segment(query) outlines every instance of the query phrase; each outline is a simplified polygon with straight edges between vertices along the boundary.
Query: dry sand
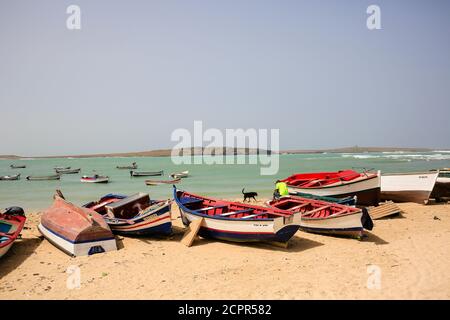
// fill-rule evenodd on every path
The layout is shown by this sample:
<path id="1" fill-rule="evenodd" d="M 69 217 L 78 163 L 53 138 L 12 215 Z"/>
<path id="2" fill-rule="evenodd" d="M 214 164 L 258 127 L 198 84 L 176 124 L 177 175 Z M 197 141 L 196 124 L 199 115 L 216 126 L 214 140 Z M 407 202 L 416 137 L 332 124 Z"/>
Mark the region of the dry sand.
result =
<path id="1" fill-rule="evenodd" d="M 88 257 L 71 258 L 41 238 L 37 229 L 39 213 L 29 214 L 23 236 L 0 261 L 0 299 L 450 299 L 450 205 L 432 205 L 426 206 L 408 203 L 399 205 L 405 212 L 404 217 L 376 220 L 374 229 L 364 241 L 310 234 L 299 231 L 291 240 L 289 248 L 285 249 L 263 244 L 236 244 L 198 238 L 190 249 L 179 242 L 184 231 L 175 205 L 173 209 L 174 236 L 167 238 L 147 238 L 143 239 L 118 237 L 120 250 Z M 70 276 L 66 271 L 71 264 L 80 267 L 81 285 L 79 289 L 68 289 L 67 281 Z M 372 264 L 378 266 L 381 272 L 380 283 L 367 271 Z M 367 289 L 368 279 L 374 279 L 382 287 Z"/>

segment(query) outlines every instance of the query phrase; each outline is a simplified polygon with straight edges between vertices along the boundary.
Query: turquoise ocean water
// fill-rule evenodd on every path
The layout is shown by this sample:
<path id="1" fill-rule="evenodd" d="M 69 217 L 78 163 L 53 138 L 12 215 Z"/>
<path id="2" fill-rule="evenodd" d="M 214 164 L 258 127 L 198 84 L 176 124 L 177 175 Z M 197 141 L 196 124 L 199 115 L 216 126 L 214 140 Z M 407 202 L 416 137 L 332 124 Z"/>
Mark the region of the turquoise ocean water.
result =
<path id="1" fill-rule="evenodd" d="M 276 178 L 283 178 L 297 172 L 306 172 L 336 170 L 365 167 L 378 169 L 384 172 L 400 172 L 429 170 L 450 166 L 450 152 L 438 151 L 426 153 L 396 152 L 390 153 L 334 154 L 313 154 L 281 155 L 278 174 L 271 176 L 260 175 L 260 165 L 208 165 L 204 164 L 174 165 L 170 157 L 101 158 L 82 158 L 0 160 L 0 175 L 21 173 L 21 181 L 0 181 L 0 208 L 11 206 L 20 206 L 27 210 L 37 210 L 50 206 L 55 189 L 61 189 L 67 199 L 76 204 L 83 204 L 107 193 L 115 193 L 132 194 L 138 192 L 148 192 L 153 199 L 172 198 L 172 185 L 146 186 L 144 182 L 147 179 L 167 180 L 171 172 L 189 170 L 190 177 L 182 180 L 177 186 L 182 189 L 210 196 L 228 198 L 242 198 L 241 190 L 244 186 L 247 191 L 257 191 L 260 197 L 271 197 Z M 60 181 L 28 181 L 24 178 L 28 175 L 47 175 L 54 174 L 54 166 L 69 166 L 82 169 L 80 174 L 62 176 Z M 117 170 L 116 165 L 130 165 L 133 161 L 138 162 L 139 170 L 146 171 L 164 170 L 164 176 L 131 178 L 128 170 Z M 109 184 L 89 184 L 80 182 L 81 175 L 92 175 L 94 170 L 99 174 L 110 176 Z M 14 164 L 26 164 L 26 169 L 10 169 L 9 165 Z"/>

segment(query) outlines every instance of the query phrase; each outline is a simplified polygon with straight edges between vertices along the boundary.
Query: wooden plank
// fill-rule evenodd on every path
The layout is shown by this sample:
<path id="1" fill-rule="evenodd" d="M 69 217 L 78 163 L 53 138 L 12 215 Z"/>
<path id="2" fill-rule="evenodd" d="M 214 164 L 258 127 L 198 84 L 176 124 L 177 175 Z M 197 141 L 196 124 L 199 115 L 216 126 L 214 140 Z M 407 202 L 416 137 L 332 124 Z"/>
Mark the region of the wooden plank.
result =
<path id="1" fill-rule="evenodd" d="M 377 207 L 368 207 L 368 211 L 371 218 L 375 220 L 383 218 L 389 216 L 394 215 L 401 214 L 402 210 L 395 204 L 391 201 L 387 201 L 389 202 L 382 203 Z"/>
<path id="2" fill-rule="evenodd" d="M 197 219 L 191 222 L 187 228 L 181 240 L 182 243 L 188 247 L 192 246 L 193 243 L 203 222 L 204 218 L 200 218 L 202 219 Z"/>

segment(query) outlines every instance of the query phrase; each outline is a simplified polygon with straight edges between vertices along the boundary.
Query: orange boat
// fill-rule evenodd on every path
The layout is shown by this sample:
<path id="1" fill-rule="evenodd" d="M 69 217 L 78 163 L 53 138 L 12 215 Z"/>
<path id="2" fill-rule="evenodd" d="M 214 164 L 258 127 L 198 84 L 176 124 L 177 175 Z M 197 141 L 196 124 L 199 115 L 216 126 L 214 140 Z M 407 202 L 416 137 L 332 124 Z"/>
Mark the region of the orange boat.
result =
<path id="1" fill-rule="evenodd" d="M 108 251 L 117 250 L 115 238 L 111 230 L 101 215 L 91 209 L 79 207 L 65 200 L 61 193 L 54 196 L 54 201 L 53 205 L 44 211 L 38 228 L 45 238 L 58 248 L 70 255 L 75 256 L 90 255 Z"/>

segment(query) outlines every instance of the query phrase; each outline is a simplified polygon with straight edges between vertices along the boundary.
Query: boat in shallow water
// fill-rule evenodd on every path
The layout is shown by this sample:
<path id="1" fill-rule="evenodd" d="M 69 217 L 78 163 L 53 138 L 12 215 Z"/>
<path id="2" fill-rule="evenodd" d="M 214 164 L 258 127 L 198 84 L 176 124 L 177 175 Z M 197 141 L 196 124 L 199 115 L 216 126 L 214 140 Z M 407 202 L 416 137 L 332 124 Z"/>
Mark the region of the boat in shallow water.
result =
<path id="1" fill-rule="evenodd" d="M 145 180 L 146 185 L 152 186 L 161 185 L 172 184 L 172 185 L 180 182 L 181 180 L 181 178 L 177 178 L 179 179 L 167 180 Z"/>
<path id="2" fill-rule="evenodd" d="M 27 176 L 26 179 L 30 181 L 37 181 L 54 180 L 60 180 L 60 175 L 58 174 L 54 175 L 44 176 Z"/>
<path id="3" fill-rule="evenodd" d="M 0 258 L 6 254 L 12 246 L 14 242 L 19 236 L 24 226 L 26 219 L 23 209 L 19 207 L 11 207 L 6 209 L 3 213 L 0 211 Z"/>
<path id="4" fill-rule="evenodd" d="M 72 169 L 68 168 L 70 169 L 55 169 L 56 173 L 61 174 L 76 174 L 80 172 L 81 170 L 81 168 Z"/>
<path id="5" fill-rule="evenodd" d="M 54 245 L 66 253 L 73 256 L 81 256 L 117 250 L 116 240 L 109 227 L 101 215 L 91 209 L 79 207 L 65 200 L 60 193 L 54 196 L 54 201 L 51 207 L 44 210 L 38 228 L 42 235 Z"/>
<path id="6" fill-rule="evenodd" d="M 241 242 L 269 241 L 282 242 L 287 242 L 298 230 L 300 226 L 300 215 L 282 210 L 223 200 L 214 199 L 201 196 L 179 190 L 174 185 L 174 198 L 180 210 L 181 218 L 184 225 L 188 226 L 192 221 L 204 218 L 199 230 L 199 235 L 205 238 L 213 238 L 230 241 Z"/>
<path id="7" fill-rule="evenodd" d="M 131 169 L 133 170 L 138 168 L 138 167 L 135 161 L 134 163 L 133 161 L 132 165 L 128 166 L 116 166 L 117 169 Z"/>
<path id="8" fill-rule="evenodd" d="M 109 177 L 107 176 L 95 175 L 93 176 L 82 176 L 80 180 L 81 182 L 90 183 L 108 183 L 109 181 Z"/>
<path id="9" fill-rule="evenodd" d="M 349 206 L 319 200 L 309 199 L 293 196 L 286 196 L 279 199 L 266 202 L 269 207 L 275 208 L 301 214 L 300 228 L 305 231 L 324 234 L 345 235 L 360 237 L 363 236 L 364 229 L 372 230 L 373 223 L 366 209 L 361 209 Z"/>
<path id="10" fill-rule="evenodd" d="M 305 173 L 295 174 L 280 181 L 287 183 L 289 194 L 305 193 L 323 197 L 343 198 L 356 196 L 358 205 L 378 205 L 380 198 L 380 170 L 376 173 L 366 171 L 361 173 L 353 170 L 344 170 L 335 172 L 325 172 Z"/>
<path id="11" fill-rule="evenodd" d="M 16 169 L 26 168 L 26 165 L 16 165 L 13 164 L 9 166 L 11 167 L 9 168 Z"/>
<path id="12" fill-rule="evenodd" d="M 434 172 L 399 173 L 382 174 L 381 178 L 381 201 L 391 200 L 395 202 L 415 202 L 421 204 L 427 204 L 439 174 L 439 171 Z"/>
<path id="13" fill-rule="evenodd" d="M 176 179 L 181 178 L 185 178 L 189 176 L 189 172 L 187 169 L 186 171 L 171 173 L 170 176 L 171 177 Z"/>
<path id="14" fill-rule="evenodd" d="M 143 193 L 139 193 L 129 196 L 110 194 L 106 195 L 97 201 L 94 201 L 82 206 L 91 209 L 101 214 L 110 227 L 113 232 L 123 235 L 146 235 L 163 234 L 167 235 L 172 233 L 171 210 L 171 200 L 150 200 L 149 194 Z"/>
<path id="15" fill-rule="evenodd" d="M 164 171 L 162 170 L 160 171 L 130 171 L 130 176 L 135 177 L 153 176 L 160 176 L 164 174 Z"/>
<path id="16" fill-rule="evenodd" d="M 15 180 L 19 180 L 21 175 L 19 174 L 15 174 L 17 175 L 10 175 L 0 176 L 0 180 L 9 181 Z"/>

